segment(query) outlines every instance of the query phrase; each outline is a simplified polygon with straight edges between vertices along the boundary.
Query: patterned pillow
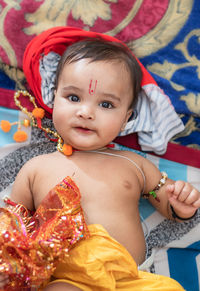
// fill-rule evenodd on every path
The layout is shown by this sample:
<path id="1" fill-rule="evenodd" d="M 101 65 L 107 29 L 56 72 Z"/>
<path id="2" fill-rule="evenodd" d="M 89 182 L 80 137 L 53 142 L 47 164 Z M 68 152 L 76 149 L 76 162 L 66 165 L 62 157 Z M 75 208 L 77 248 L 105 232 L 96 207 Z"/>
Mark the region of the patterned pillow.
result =
<path id="1" fill-rule="evenodd" d="M 0 45 L 0 58 L 1 62 L 17 67 L 22 68 L 22 61 L 24 50 L 30 40 L 36 35 L 49 28 L 57 26 L 73 26 L 85 29 L 108 34 L 116 37 L 128 44 L 131 48 L 135 48 L 135 53 L 138 57 L 142 57 L 151 53 L 166 45 L 166 41 L 162 42 L 165 30 L 171 26 L 165 24 L 171 22 L 176 16 L 178 12 L 176 5 L 173 1 L 166 0 L 160 1 L 142 0 L 144 1 L 122 0 L 60 0 L 55 2 L 54 0 L 0 0 L 0 9 L 1 29 L 0 36 L 1 40 Z M 178 26 L 174 26 L 169 35 L 167 42 L 175 35 L 187 18 L 188 5 L 184 5 L 184 12 L 179 20 L 175 20 L 180 24 Z M 174 10 L 174 14 L 170 12 Z M 145 43 L 145 46 L 141 45 Z"/>

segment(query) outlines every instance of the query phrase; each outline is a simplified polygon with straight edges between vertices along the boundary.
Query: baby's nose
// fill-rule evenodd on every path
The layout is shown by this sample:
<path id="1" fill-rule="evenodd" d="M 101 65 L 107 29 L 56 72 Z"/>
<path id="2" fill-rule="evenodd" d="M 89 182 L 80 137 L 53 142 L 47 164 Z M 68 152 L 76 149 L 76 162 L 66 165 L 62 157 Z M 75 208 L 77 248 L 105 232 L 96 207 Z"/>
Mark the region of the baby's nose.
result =
<path id="1" fill-rule="evenodd" d="M 91 106 L 87 105 L 82 105 L 77 112 L 78 117 L 86 119 L 94 119 L 95 115 L 94 110 Z"/>

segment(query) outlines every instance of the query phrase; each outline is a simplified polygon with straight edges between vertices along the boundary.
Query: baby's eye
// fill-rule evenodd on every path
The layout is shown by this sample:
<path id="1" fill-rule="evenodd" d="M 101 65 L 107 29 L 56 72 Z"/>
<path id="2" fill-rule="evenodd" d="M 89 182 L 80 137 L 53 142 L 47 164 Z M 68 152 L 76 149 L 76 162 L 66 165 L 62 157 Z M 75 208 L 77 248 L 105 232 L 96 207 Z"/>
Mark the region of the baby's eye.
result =
<path id="1" fill-rule="evenodd" d="M 75 102 L 79 102 L 80 100 L 80 98 L 78 96 L 74 95 L 70 95 L 67 97 L 70 101 Z"/>
<path id="2" fill-rule="evenodd" d="M 105 101 L 101 103 L 100 104 L 101 107 L 110 109 L 114 107 L 112 103 L 110 102 Z"/>

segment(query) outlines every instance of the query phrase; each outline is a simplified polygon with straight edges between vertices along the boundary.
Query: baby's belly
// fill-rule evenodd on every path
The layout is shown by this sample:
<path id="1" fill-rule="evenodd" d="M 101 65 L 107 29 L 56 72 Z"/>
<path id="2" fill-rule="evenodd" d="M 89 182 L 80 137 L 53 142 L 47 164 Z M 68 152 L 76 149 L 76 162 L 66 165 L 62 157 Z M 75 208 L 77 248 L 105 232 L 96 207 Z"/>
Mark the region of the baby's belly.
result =
<path id="1" fill-rule="evenodd" d="M 126 215 L 113 215 L 113 216 L 109 214 L 108 217 L 106 212 L 103 213 L 105 214 L 95 219 L 90 219 L 90 215 L 88 215 L 86 220 L 88 224 L 101 224 L 107 231 L 111 237 L 115 239 L 119 243 L 124 246 L 137 263 L 139 265 L 145 261 L 146 247 L 144 234 L 140 220 L 135 214 L 134 217 L 130 218 Z"/>
<path id="2" fill-rule="evenodd" d="M 110 231 L 109 234 L 114 238 L 121 244 L 124 246 L 134 259 L 138 265 L 142 264 L 144 262 L 146 255 L 146 245 L 143 231 L 139 225 L 139 227 L 135 227 L 129 228 L 125 226 L 121 225 L 122 226 L 118 228 L 118 233 Z M 127 233 L 123 234 L 125 230 Z"/>

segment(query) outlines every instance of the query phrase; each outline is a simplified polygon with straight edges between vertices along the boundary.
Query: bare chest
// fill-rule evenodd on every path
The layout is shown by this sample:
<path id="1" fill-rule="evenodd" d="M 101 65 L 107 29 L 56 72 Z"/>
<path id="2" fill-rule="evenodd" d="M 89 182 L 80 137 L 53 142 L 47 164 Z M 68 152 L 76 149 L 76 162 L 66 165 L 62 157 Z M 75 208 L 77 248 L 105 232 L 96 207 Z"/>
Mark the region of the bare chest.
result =
<path id="1" fill-rule="evenodd" d="M 141 190 L 141 182 L 134 167 L 125 161 L 118 160 L 115 158 L 111 159 L 107 159 L 100 157 L 95 161 L 88 156 L 82 162 L 80 158 L 78 161 L 71 160 L 67 163 L 62 163 L 56 162 L 51 166 L 47 165 L 43 171 L 39 171 L 34 181 L 33 194 L 36 208 L 38 207 L 44 198 L 52 188 L 60 182 L 67 176 L 71 177 L 79 188 L 82 197 L 81 202 L 84 209 L 89 210 L 90 208 L 101 207 L 105 210 L 106 208 L 115 209 L 119 208 L 126 203 L 128 204 L 132 201 L 136 202 L 139 198 Z"/>

